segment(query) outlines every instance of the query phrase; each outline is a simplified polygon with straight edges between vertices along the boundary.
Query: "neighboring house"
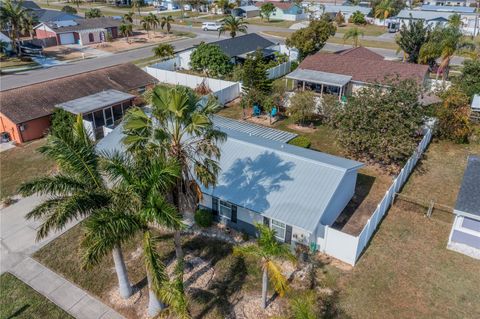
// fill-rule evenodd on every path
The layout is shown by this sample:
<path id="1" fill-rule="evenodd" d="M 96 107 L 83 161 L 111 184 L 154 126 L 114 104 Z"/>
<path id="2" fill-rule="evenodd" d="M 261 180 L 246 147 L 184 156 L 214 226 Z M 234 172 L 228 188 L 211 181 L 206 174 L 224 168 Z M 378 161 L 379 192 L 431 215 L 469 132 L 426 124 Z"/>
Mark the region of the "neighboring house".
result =
<path id="1" fill-rule="evenodd" d="M 362 163 L 291 145 L 287 143 L 295 134 L 244 122 L 214 116 L 213 121 L 216 128 L 227 134 L 227 140 L 219 145 L 221 154 L 219 162 L 220 170 L 216 186 L 208 188 L 201 186 L 203 195 L 200 206 L 212 211 L 216 219 L 230 227 L 252 235 L 256 234 L 254 223 L 262 223 L 275 230 L 278 240 L 294 245 L 298 243 L 314 247 L 323 235 L 324 225 L 332 225 L 351 199 L 354 193 L 358 169 L 362 167 Z M 122 128 L 118 127 L 97 144 L 98 151 L 121 150 Z"/>
<path id="2" fill-rule="evenodd" d="M 21 3 L 22 7 L 26 9 L 32 10 L 33 11 L 38 10 L 42 10 L 40 6 L 38 6 L 38 4 L 33 1 L 13 1 L 13 3 L 18 4 L 16 3 Z"/>
<path id="3" fill-rule="evenodd" d="M 480 33 L 480 23 L 475 26 L 476 13 L 470 11 L 475 8 L 463 8 L 459 9 L 453 6 L 447 8 L 451 9 L 447 11 L 442 8 L 433 11 L 433 7 L 426 7 L 432 9 L 422 10 L 413 10 L 403 9 L 396 16 L 391 18 L 390 20 L 394 20 L 398 22 L 408 24 L 412 21 L 421 20 L 432 27 L 438 26 L 446 26 L 451 16 L 455 14 L 460 14 L 463 23 L 462 30 L 464 34 L 477 35 Z"/>
<path id="4" fill-rule="evenodd" d="M 69 21 L 55 22 L 48 22 L 40 24 L 34 28 L 38 39 L 56 38 L 57 45 L 74 44 L 86 45 L 94 43 L 105 42 L 108 36 L 115 38 L 119 37 L 119 33 L 118 28 L 122 22 L 121 20 L 108 17 L 99 17 L 101 18 L 83 19 L 77 19 Z"/>
<path id="5" fill-rule="evenodd" d="M 424 5 L 441 6 L 470 6 L 471 4 L 475 4 L 475 0 L 426 0 L 422 2 Z"/>
<path id="6" fill-rule="evenodd" d="M 455 217 L 447 246 L 448 248 L 480 260 L 480 155 L 469 155 L 467 164 L 459 193 L 458 194 L 454 210 Z"/>
<path id="7" fill-rule="evenodd" d="M 48 22 L 55 23 L 60 22 L 71 21 L 77 19 L 81 19 L 83 18 L 77 15 L 71 14 L 56 10 L 41 9 L 39 10 L 32 11 L 32 13 L 36 18 L 39 23 Z"/>
<path id="8" fill-rule="evenodd" d="M 249 6 L 241 6 L 233 9 L 232 11 L 232 15 L 237 17 L 250 18 L 260 16 L 260 8 L 256 6 L 252 5 L 247 5 Z"/>
<path id="9" fill-rule="evenodd" d="M 21 143 L 40 138 L 45 135 L 50 125 L 50 118 L 56 106 L 66 102 L 71 102 L 84 97 L 89 97 L 88 102 L 94 102 L 99 105 L 87 105 L 88 109 L 100 107 L 102 111 L 94 115 L 96 128 L 102 126 L 102 122 L 109 124 L 110 113 L 104 113 L 103 109 L 108 108 L 114 104 L 120 104 L 126 100 L 120 101 L 118 96 L 91 96 L 102 91 L 115 90 L 133 95 L 138 95 L 144 92 L 146 88 L 154 85 L 157 80 L 132 64 L 122 64 L 60 78 L 0 92 L 0 98 L 2 105 L 0 112 L 0 131 L 9 133 L 14 142 Z M 118 121 L 118 109 L 113 116 L 113 120 Z M 124 104 L 121 108 L 123 113 L 129 105 Z M 110 98 L 108 101 L 103 101 L 99 98 Z M 88 116 L 84 119 L 89 120 Z"/>
<path id="10" fill-rule="evenodd" d="M 471 120 L 475 121 L 480 123 L 480 93 L 474 95 L 471 105 L 471 114 L 470 116 Z"/>
<path id="11" fill-rule="evenodd" d="M 348 21 L 350 17 L 354 12 L 359 11 L 366 16 L 372 11 L 372 9 L 368 7 L 358 6 L 336 5 L 329 4 L 325 4 L 324 7 L 317 7 L 316 10 L 315 16 L 319 17 L 324 13 L 330 15 L 333 19 L 339 11 L 340 12 L 341 12 L 345 19 L 345 21 Z"/>
<path id="12" fill-rule="evenodd" d="M 340 97 L 350 95 L 363 87 L 374 84 L 385 84 L 388 78 L 392 78 L 406 79 L 410 78 L 416 80 L 419 84 L 424 85 L 426 81 L 428 73 L 428 66 L 424 65 L 414 64 L 385 60 L 384 57 L 374 52 L 363 47 L 358 47 L 333 53 L 326 53 L 320 52 L 314 55 L 309 56 L 304 59 L 297 69 L 287 75 L 286 78 L 293 80 L 294 88 L 301 89 L 309 89 L 319 94 L 326 93 L 336 95 Z"/>
<path id="13" fill-rule="evenodd" d="M 259 8 L 265 3 L 270 2 L 275 6 L 275 10 L 270 17 L 271 20 L 279 20 L 296 21 L 303 20 L 307 18 L 307 16 L 302 6 L 291 2 L 264 1 L 265 2 L 258 2 L 254 4 Z"/>
<path id="14" fill-rule="evenodd" d="M 12 41 L 7 35 L 0 31 L 0 41 L 6 43 L 3 54 L 4 53 L 7 53 L 11 51 L 12 49 Z"/>

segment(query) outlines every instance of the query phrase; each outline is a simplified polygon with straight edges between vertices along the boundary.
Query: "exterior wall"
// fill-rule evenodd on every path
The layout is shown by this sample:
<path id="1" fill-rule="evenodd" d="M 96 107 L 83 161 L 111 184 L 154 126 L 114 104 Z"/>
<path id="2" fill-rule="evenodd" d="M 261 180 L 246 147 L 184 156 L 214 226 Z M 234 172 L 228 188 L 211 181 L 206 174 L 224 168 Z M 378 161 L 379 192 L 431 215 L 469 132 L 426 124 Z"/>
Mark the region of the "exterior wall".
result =
<path id="1" fill-rule="evenodd" d="M 55 32 L 51 32 L 47 30 L 41 29 L 43 28 L 37 28 L 39 29 L 35 29 L 35 34 L 38 39 L 50 38 L 51 37 L 56 37 L 56 33 Z"/>
<path id="2" fill-rule="evenodd" d="M 77 32 L 80 42 L 81 45 L 86 45 L 94 43 L 102 42 L 101 40 L 100 33 L 101 31 L 95 30 L 96 31 L 87 32 L 89 31 L 81 32 Z M 89 35 L 90 33 L 93 34 L 94 39 L 95 40 L 91 42 L 89 39 Z M 108 31 L 103 31 L 105 33 L 105 38 L 106 40 L 107 32 Z"/>
<path id="3" fill-rule="evenodd" d="M 47 133 L 50 126 L 51 121 L 50 120 L 50 116 L 40 118 L 36 119 L 23 123 L 24 130 L 19 130 L 22 138 L 23 142 L 25 142 L 43 137 Z"/>
<path id="4" fill-rule="evenodd" d="M 354 195 L 356 183 L 357 174 L 357 170 L 352 170 L 345 175 L 342 180 L 327 207 L 324 214 L 322 216 L 320 223 L 323 225 L 332 225 Z"/>
<path id="5" fill-rule="evenodd" d="M 20 133 L 16 124 L 14 123 L 7 117 L 2 113 L 0 113 L 0 128 L 2 132 L 6 132 L 10 134 L 10 138 L 17 143 L 23 143 Z"/>
<path id="6" fill-rule="evenodd" d="M 480 221 L 469 218 L 462 216 L 457 215 L 453 223 L 448 243 L 447 248 L 461 253 L 480 260 Z"/>

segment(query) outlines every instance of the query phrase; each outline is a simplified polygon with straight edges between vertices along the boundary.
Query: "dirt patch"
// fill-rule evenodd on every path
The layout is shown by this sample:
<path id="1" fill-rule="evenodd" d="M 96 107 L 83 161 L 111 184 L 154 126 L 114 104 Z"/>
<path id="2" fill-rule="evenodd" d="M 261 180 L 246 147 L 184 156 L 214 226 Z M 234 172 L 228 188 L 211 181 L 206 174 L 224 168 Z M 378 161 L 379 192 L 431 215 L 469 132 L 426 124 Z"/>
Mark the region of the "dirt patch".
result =
<path id="1" fill-rule="evenodd" d="M 119 52 L 138 48 L 168 41 L 171 41 L 177 38 L 175 35 L 170 34 L 158 33 L 154 34 L 151 31 L 149 36 L 144 32 L 135 32 L 135 35 L 128 38 L 128 43 L 126 38 L 122 38 L 114 39 L 113 41 L 90 45 L 90 47 L 104 51 L 111 52 Z"/>
<path id="2" fill-rule="evenodd" d="M 314 133 L 317 131 L 316 127 L 312 125 L 310 126 L 303 126 L 295 124 L 291 124 L 287 125 L 287 127 L 293 130 L 304 133 Z"/>
<path id="3" fill-rule="evenodd" d="M 68 47 L 64 46 L 55 46 L 53 47 L 45 48 L 44 50 L 44 54 L 48 57 L 54 58 L 58 60 L 66 61 L 68 60 L 83 59 L 92 57 L 92 55 L 84 52 L 81 51 L 83 50 Z"/>

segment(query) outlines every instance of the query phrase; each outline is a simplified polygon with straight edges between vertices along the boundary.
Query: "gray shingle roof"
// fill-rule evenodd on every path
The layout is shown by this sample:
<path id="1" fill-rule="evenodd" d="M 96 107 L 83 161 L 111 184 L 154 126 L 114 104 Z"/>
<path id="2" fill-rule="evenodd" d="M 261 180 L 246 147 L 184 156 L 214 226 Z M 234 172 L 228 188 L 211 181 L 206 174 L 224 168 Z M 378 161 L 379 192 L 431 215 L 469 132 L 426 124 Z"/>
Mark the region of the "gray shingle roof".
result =
<path id="1" fill-rule="evenodd" d="M 461 186 L 455 206 L 455 214 L 463 215 L 480 220 L 480 155 L 469 155 Z"/>
<path id="2" fill-rule="evenodd" d="M 48 22 L 65 21 L 69 20 L 82 19 L 80 16 L 67 13 L 60 11 L 54 10 L 43 9 L 39 10 L 36 10 L 31 13 L 35 15 L 39 22 Z"/>
<path id="3" fill-rule="evenodd" d="M 218 45 L 221 49 L 227 56 L 232 57 L 238 56 L 243 54 L 255 51 L 258 49 L 264 49 L 271 46 L 275 44 L 267 39 L 262 37 L 255 33 L 250 33 L 245 35 L 237 36 L 234 38 L 226 39 L 209 43 L 211 44 Z"/>
<path id="4" fill-rule="evenodd" d="M 99 17 L 101 18 L 81 19 L 74 19 L 76 25 L 68 26 L 59 26 L 55 23 L 46 23 L 47 26 L 53 30 L 58 33 L 62 33 L 76 31 L 80 31 L 84 30 L 106 28 L 117 27 L 121 25 L 123 21 L 109 17 Z"/>

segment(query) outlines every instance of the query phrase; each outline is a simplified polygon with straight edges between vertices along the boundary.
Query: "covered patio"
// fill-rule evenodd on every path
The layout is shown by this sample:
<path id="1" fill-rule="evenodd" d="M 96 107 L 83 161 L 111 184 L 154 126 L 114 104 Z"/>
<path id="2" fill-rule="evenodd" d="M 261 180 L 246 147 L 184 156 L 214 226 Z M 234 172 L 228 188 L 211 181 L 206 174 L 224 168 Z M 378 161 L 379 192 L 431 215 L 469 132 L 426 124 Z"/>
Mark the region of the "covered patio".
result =
<path id="1" fill-rule="evenodd" d="M 85 127 L 92 132 L 92 137 L 99 139 L 103 137 L 111 130 L 120 123 L 127 110 L 132 106 L 135 95 L 125 93 L 114 89 L 110 89 L 98 93 L 69 101 L 56 105 L 56 107 L 61 108 L 75 115 L 82 115 Z"/>
<path id="2" fill-rule="evenodd" d="M 297 69 L 287 75 L 286 76 L 286 86 L 288 90 L 303 90 L 307 89 L 321 95 L 326 94 L 336 95 L 340 100 L 347 91 L 348 85 L 352 78 L 351 76 L 304 69 Z M 290 88 L 288 79 L 292 80 L 293 84 Z"/>

